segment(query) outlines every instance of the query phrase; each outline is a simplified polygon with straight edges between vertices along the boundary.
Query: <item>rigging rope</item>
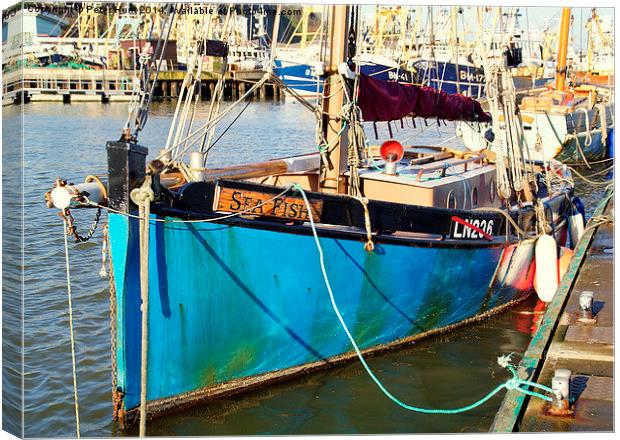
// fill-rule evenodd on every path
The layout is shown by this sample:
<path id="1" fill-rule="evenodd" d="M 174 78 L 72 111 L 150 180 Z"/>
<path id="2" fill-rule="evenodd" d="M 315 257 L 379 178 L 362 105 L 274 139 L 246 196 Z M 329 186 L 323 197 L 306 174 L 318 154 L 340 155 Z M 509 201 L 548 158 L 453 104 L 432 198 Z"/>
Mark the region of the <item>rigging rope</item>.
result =
<path id="1" fill-rule="evenodd" d="M 317 111 L 314 105 L 304 98 L 295 90 L 290 87 L 281 80 L 281 78 L 276 75 L 272 72 L 268 72 L 268 74 L 272 80 L 282 88 L 289 92 L 293 98 L 294 98 L 301 104 L 305 107 L 312 112 Z"/>
<path id="2" fill-rule="evenodd" d="M 593 107 L 598 110 L 598 115 L 600 120 L 601 138 L 601 142 L 603 146 L 607 146 L 607 139 L 608 135 L 607 130 L 607 122 L 606 107 L 603 103 L 598 103 Z"/>
<path id="3" fill-rule="evenodd" d="M 568 167 L 569 169 L 577 175 L 577 177 L 592 185 L 596 185 L 601 186 L 608 185 L 611 183 L 608 181 L 598 181 L 592 180 L 582 174 L 572 167 Z M 599 172 L 591 174 L 590 177 L 602 174 L 605 174 L 614 169 L 614 165 L 611 165 L 611 166 Z"/>
<path id="4" fill-rule="evenodd" d="M 583 112 L 585 116 L 585 130 L 586 134 L 584 146 L 588 147 L 592 144 L 592 140 L 591 129 L 590 124 L 589 111 L 587 108 L 581 107 L 576 110 Z M 575 136 L 577 136 L 577 133 L 575 129 Z"/>
<path id="5" fill-rule="evenodd" d="M 590 169 L 592 168 L 582 148 L 580 143 L 578 134 L 576 132 L 572 135 L 567 135 L 567 139 L 571 139 L 571 136 L 574 137 L 576 146 L 578 151 L 580 154 L 586 167 Z"/>
<path id="6" fill-rule="evenodd" d="M 178 161 L 189 148 L 198 142 L 197 136 L 202 134 L 218 123 L 239 104 L 251 95 L 257 89 L 263 85 L 269 79 L 269 74 L 265 74 L 262 78 L 249 89 L 245 94 L 222 111 L 214 118 L 208 121 L 203 125 L 181 139 L 176 143 L 169 147 L 172 150 L 185 143 L 185 146 L 183 150 L 174 153 L 173 159 Z M 192 139 L 194 139 L 191 143 L 187 143 Z"/>
<path id="7" fill-rule="evenodd" d="M 615 160 L 614 159 L 613 157 L 609 158 L 596 161 L 589 161 L 588 164 L 590 165 L 603 163 L 611 161 Z M 570 164 L 573 166 L 584 166 L 588 165 L 584 162 L 574 162 Z"/>
<path id="8" fill-rule="evenodd" d="M 614 220 L 613 216 L 609 215 L 602 215 L 598 216 L 594 216 L 589 220 L 588 225 L 584 230 L 583 233 L 584 233 L 589 230 L 597 228 L 605 224 L 609 224 L 613 226 L 614 224 Z"/>
<path id="9" fill-rule="evenodd" d="M 222 132 L 210 145 L 207 149 L 206 152 L 207 152 L 217 144 L 217 143 L 227 132 L 235 123 L 242 115 L 251 103 L 253 101 L 249 100 L 248 101 L 246 105 L 238 114 L 233 120 Z"/>
<path id="10" fill-rule="evenodd" d="M 67 220 L 63 218 L 64 224 L 63 232 L 66 269 L 67 292 L 68 300 L 69 321 L 70 337 L 70 342 L 72 362 L 73 389 L 74 393 L 74 404 L 76 423 L 76 432 L 77 438 L 80 438 L 80 427 L 79 410 L 78 393 L 77 374 L 75 348 L 75 343 L 73 319 L 72 294 L 71 284 L 70 267 L 68 241 L 67 237 L 69 232 L 68 230 L 69 226 Z"/>
<path id="11" fill-rule="evenodd" d="M 139 436 L 143 438 L 146 434 L 147 401 L 148 351 L 148 328 L 149 306 L 149 259 L 150 205 L 154 198 L 154 193 L 151 187 L 151 176 L 147 176 L 142 186 L 133 190 L 130 195 L 133 202 L 139 206 L 139 213 L 143 220 L 139 225 L 140 243 L 140 282 L 141 306 L 141 356 L 140 379 L 140 402 L 139 411 L 140 417 L 139 432 Z"/>
<path id="12" fill-rule="evenodd" d="M 257 89 L 261 87 L 270 79 L 279 86 L 289 92 L 294 98 L 311 111 L 316 113 L 317 109 L 295 91 L 282 82 L 281 79 L 271 72 L 266 72 L 264 76 L 250 87 L 245 94 L 222 111 L 215 117 L 209 120 L 203 125 L 190 133 L 191 128 L 188 128 L 186 135 L 180 138 L 177 137 L 171 145 L 172 135 L 172 131 L 169 132 L 166 148 L 172 150 L 173 161 L 180 161 L 184 154 L 210 131 L 229 113 L 240 103 L 244 101 L 254 93 Z M 174 121 L 179 110 L 180 104 L 179 100 L 173 119 Z M 326 114 L 319 109 L 318 113 L 322 115 Z M 182 150 L 179 148 L 184 145 Z"/>
<path id="13" fill-rule="evenodd" d="M 367 240 L 364 246 L 364 248 L 367 252 L 371 252 L 375 249 L 375 245 L 372 239 L 372 228 L 368 206 L 369 201 L 368 198 L 362 197 L 354 197 L 353 198 L 360 202 L 364 210 L 364 215 L 365 227 L 367 236 Z"/>
<path id="14" fill-rule="evenodd" d="M 508 221 L 515 229 L 516 232 L 522 237 L 526 237 L 527 235 L 526 231 L 519 227 L 512 217 L 504 210 L 499 208 L 489 207 L 485 207 L 481 208 L 474 208 L 474 210 L 479 211 L 486 211 L 495 212 L 500 214 L 504 216 Z"/>
<path id="15" fill-rule="evenodd" d="M 129 107 L 129 114 L 123 132 L 123 136 L 127 141 L 130 138 L 135 141 L 139 133 L 144 127 L 148 119 L 148 114 L 161 66 L 166 46 L 174 23 L 175 13 L 175 9 L 171 6 L 168 7 L 173 9 L 167 15 L 166 21 L 162 29 L 166 29 L 166 24 L 168 24 L 167 32 L 164 38 L 159 38 L 158 43 L 151 57 L 147 61 L 147 54 L 140 54 L 140 69 L 139 73 L 142 78 L 140 82 L 140 87 L 137 93 L 135 87 Z M 150 79 L 149 62 L 155 65 L 155 73 L 149 90 L 147 92 L 148 83 Z M 133 120 L 134 127 L 134 131 L 132 135 L 130 124 Z M 136 51 L 134 51 L 134 76 L 137 78 L 135 71 L 135 59 Z M 159 53 L 159 59 L 155 60 L 158 51 Z M 138 95 L 140 97 L 139 106 L 137 101 Z M 152 26 L 149 35 L 153 32 Z M 134 48 L 135 46 L 135 37 L 134 35 Z"/>
<path id="16" fill-rule="evenodd" d="M 353 87 L 353 98 L 349 97 L 348 91 L 343 76 L 339 75 L 340 80 L 344 91 L 344 96 L 347 102 L 341 109 L 340 116 L 343 121 L 343 128 L 335 139 L 337 139 L 347 125 L 349 126 L 349 130 L 347 134 L 348 140 L 348 152 L 347 163 L 349 168 L 350 176 L 348 190 L 349 195 L 359 198 L 363 196 L 361 189 L 359 170 L 361 162 L 367 160 L 365 152 L 366 140 L 364 131 L 361 123 L 362 119 L 361 109 L 357 106 L 356 99 L 359 86 L 359 75 L 356 75 Z"/>
<path id="17" fill-rule="evenodd" d="M 156 68 L 154 77 L 150 89 L 147 94 L 143 96 L 137 116 L 136 127 L 134 135 L 137 138 L 138 133 L 144 128 L 148 119 L 148 115 L 150 106 L 161 67 L 165 51 L 173 25 L 175 16 L 175 11 L 173 7 L 166 19 L 170 21 L 167 32 L 162 45 L 162 38 L 158 39 L 158 43 L 153 56 L 159 51 L 160 54 L 159 59 L 156 63 Z M 147 68 L 144 80 L 145 84 L 148 83 L 150 73 Z"/>
<path id="18" fill-rule="evenodd" d="M 486 82 L 485 87 L 491 112 L 493 116 L 492 123 L 493 132 L 498 133 L 492 142 L 492 146 L 497 146 L 492 150 L 496 152 L 496 162 L 497 190 L 500 197 L 505 200 L 509 199 L 512 193 L 511 184 L 508 171 L 508 160 L 505 156 L 501 136 L 504 132 L 499 125 L 499 115 L 500 115 L 498 81 L 497 75 L 492 72 L 489 64 L 485 58 L 483 66 Z"/>

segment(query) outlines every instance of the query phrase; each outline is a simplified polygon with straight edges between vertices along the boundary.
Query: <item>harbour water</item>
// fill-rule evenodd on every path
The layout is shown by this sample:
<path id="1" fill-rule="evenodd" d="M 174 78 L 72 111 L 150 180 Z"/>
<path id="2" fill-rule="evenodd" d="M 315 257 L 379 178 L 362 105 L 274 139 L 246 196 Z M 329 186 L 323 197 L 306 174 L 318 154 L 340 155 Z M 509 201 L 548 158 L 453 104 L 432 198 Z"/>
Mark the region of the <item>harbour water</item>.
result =
<path id="1" fill-rule="evenodd" d="M 77 183 L 89 174 L 106 174 L 105 140 L 116 140 L 127 117 L 127 105 L 33 103 L 23 107 L 24 149 L 24 296 L 5 299 L 4 308 L 7 313 L 24 314 L 24 434 L 28 437 L 73 436 L 74 420 L 62 223 L 56 212 L 45 207 L 42 196 L 57 176 Z M 414 414 L 395 406 L 377 390 L 358 362 L 243 395 L 223 399 L 149 422 L 149 435 L 314 434 L 437 432 L 486 432 L 501 401 L 501 394 L 473 411 L 455 416 Z M 369 363 L 390 390 L 402 400 L 418 406 L 440 408 L 460 407 L 480 398 L 508 377 L 495 361 L 498 355 L 525 352 L 537 314 L 531 314 L 537 302 L 533 299 L 504 314 L 443 336 L 426 339 L 411 347 L 371 358 Z M 112 422 L 108 280 L 98 277 L 101 266 L 101 227 L 90 242 L 70 245 L 82 434 L 89 437 L 123 435 Z M 290 102 L 263 102 L 251 104 L 235 126 L 218 143 L 209 156 L 209 166 L 229 165 L 315 151 L 314 116 L 301 106 Z M 170 103 L 155 103 L 140 141 L 154 156 L 163 145 L 174 109 Z M 444 139 L 451 146 L 459 145 L 452 126 L 397 127 L 394 135 L 411 143 L 438 145 Z M 3 145 L 5 150 L 20 148 L 18 124 L 22 123 L 21 107 L 4 107 Z M 577 179 L 577 194 L 583 197 L 589 214 L 602 194 L 602 187 L 585 186 Z M 85 234 L 95 214 L 93 210 L 74 210 L 79 231 Z M 5 348 L 19 345 L 19 332 L 15 328 L 5 331 Z M 5 392 L 17 405 L 21 400 L 21 391 L 5 382 Z M 14 253 L 15 264 L 4 268 L 8 274 L 19 265 L 19 255 Z M 384 125 L 379 135 L 388 137 Z M 16 185 L 5 177 L 4 185 Z M 373 142 L 372 129 L 367 132 Z"/>

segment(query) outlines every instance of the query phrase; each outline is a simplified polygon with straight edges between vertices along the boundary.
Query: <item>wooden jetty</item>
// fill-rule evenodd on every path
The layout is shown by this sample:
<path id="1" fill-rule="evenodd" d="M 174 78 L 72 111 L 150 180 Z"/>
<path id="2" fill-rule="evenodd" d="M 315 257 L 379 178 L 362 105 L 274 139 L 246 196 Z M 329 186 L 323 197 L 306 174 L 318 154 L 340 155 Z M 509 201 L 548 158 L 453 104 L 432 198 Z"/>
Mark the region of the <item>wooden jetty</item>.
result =
<path id="1" fill-rule="evenodd" d="M 132 72 L 116 70 L 94 70 L 59 68 L 25 68 L 3 73 L 3 105 L 43 101 L 44 102 L 68 102 L 88 101 L 92 102 L 129 101 L 132 93 Z"/>
<path id="2" fill-rule="evenodd" d="M 107 69 L 93 70 L 62 68 L 25 68 L 3 73 L 3 105 L 37 102 L 102 102 L 129 101 L 132 96 L 134 72 L 129 70 L 115 70 Z M 240 71 L 227 71 L 227 79 L 224 91 L 225 98 L 235 99 L 240 96 L 265 74 L 260 70 Z M 177 99 L 186 72 L 178 70 L 160 71 L 154 93 L 154 99 Z M 256 91 L 255 97 L 261 99 L 273 98 L 277 100 L 284 98 L 284 93 L 276 84 L 268 83 Z M 211 72 L 203 72 L 201 94 L 203 99 L 210 99 L 217 81 L 217 75 Z"/>
<path id="3" fill-rule="evenodd" d="M 614 351 L 613 330 L 614 291 L 613 278 L 613 223 L 606 222 L 598 226 L 594 223 L 602 216 L 613 218 L 614 203 L 613 194 L 608 193 L 597 209 L 576 249 L 575 254 L 554 298 L 548 307 L 542 322 L 519 365 L 519 376 L 549 386 L 557 369 L 570 369 L 570 415 L 554 416 L 549 414 L 550 403 L 515 391 L 508 392 L 504 399 L 491 428 L 491 432 L 516 432 L 614 431 L 613 390 Z M 580 295 L 590 291 L 593 295 L 592 313 L 594 320 L 580 320 Z"/>

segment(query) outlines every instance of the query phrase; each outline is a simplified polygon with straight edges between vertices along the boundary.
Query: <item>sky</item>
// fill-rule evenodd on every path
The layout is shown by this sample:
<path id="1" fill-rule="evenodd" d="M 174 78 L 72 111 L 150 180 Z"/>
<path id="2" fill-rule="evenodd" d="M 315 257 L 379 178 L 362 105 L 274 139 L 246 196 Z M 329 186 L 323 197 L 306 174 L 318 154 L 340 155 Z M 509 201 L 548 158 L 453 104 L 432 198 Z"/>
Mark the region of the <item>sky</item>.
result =
<path id="1" fill-rule="evenodd" d="M 519 8 L 522 15 L 518 20 L 522 29 L 526 30 L 528 23 L 530 29 L 537 30 L 542 30 L 547 22 L 551 28 L 558 28 L 562 9 L 561 7 L 543 7 L 528 6 Z M 574 18 L 573 26 L 571 28 L 571 32 L 578 50 L 580 46 L 585 48 L 587 44 L 587 32 L 585 28 L 587 20 L 591 15 L 591 7 L 573 7 L 571 12 Z M 463 6 L 464 14 L 464 24 L 472 29 L 477 29 L 476 14 L 476 6 Z M 613 21 L 614 9 L 610 7 L 597 7 L 598 16 L 609 23 Z M 362 14 L 367 17 L 373 15 L 375 10 L 375 5 L 364 5 L 362 8 Z M 419 5 L 417 10 L 423 13 L 422 23 L 424 23 L 427 6 Z M 448 8 L 449 6 L 440 6 L 435 2 L 434 13 L 437 18 L 440 8 Z M 459 26 L 461 26 L 461 18 L 459 18 Z M 504 7 L 504 9 L 509 9 L 509 7 Z M 578 43 L 581 39 L 581 45 Z"/>

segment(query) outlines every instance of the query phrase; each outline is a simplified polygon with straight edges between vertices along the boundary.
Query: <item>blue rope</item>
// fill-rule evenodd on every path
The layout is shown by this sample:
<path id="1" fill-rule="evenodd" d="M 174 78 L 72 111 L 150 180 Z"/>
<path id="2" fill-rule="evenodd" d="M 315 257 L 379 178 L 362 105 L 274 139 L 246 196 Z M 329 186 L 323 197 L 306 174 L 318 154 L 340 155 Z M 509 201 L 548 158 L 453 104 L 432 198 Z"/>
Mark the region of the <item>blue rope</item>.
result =
<path id="1" fill-rule="evenodd" d="M 309 213 L 310 225 L 319 255 L 321 269 L 332 307 L 359 359 L 368 374 L 382 392 L 386 396 L 396 404 L 405 409 L 416 412 L 430 414 L 456 414 L 469 411 L 483 404 L 504 388 L 508 390 L 517 390 L 523 393 L 541 398 L 548 401 L 553 400 L 549 397 L 523 388 L 519 385 L 526 385 L 535 386 L 544 389 L 548 392 L 552 390 L 542 385 L 519 379 L 516 370 L 509 363 L 506 366 L 514 376 L 504 383 L 499 385 L 485 396 L 472 404 L 463 407 L 452 409 L 431 409 L 418 407 L 406 404 L 400 400 L 389 391 L 375 375 L 367 363 L 361 351 L 348 328 L 342 316 L 336 303 L 326 270 L 324 259 L 324 254 L 318 236 L 312 213 L 311 206 L 303 189 L 299 184 L 295 184 L 291 187 L 301 194 Z"/>

